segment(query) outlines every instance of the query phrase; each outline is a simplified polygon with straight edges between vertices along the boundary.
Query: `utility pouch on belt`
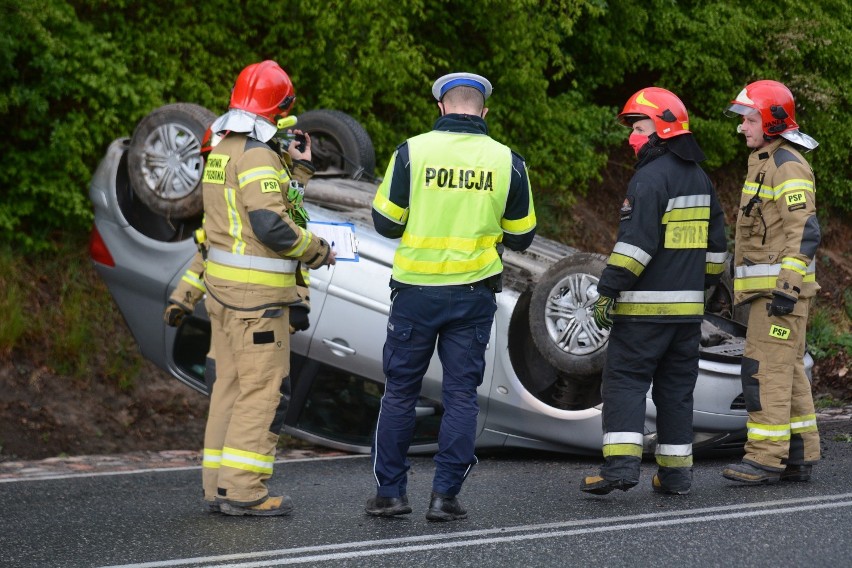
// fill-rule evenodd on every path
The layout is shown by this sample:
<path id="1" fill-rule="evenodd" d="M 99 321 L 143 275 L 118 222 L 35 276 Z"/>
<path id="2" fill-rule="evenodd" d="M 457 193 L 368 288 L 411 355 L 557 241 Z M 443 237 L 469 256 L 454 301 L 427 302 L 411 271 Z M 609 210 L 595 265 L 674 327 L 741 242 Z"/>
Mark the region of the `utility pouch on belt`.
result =
<path id="1" fill-rule="evenodd" d="M 495 293 L 498 293 L 502 291 L 502 272 L 492 276 L 488 278 L 483 281 L 485 285 Z"/>
<path id="2" fill-rule="evenodd" d="M 492 276 L 484 280 L 485 285 L 489 288 L 495 293 L 498 293 L 502 291 L 502 272 Z M 498 255 L 502 262 L 502 255 L 506 247 L 501 243 L 499 242 L 496 244 L 496 248 Z"/>

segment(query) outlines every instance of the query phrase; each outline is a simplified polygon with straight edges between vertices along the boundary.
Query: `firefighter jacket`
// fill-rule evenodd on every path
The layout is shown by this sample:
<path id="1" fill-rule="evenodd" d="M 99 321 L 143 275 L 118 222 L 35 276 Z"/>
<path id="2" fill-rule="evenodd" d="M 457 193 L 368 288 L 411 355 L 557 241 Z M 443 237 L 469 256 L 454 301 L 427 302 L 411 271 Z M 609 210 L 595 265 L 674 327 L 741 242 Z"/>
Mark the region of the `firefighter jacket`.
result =
<path id="1" fill-rule="evenodd" d="M 704 289 L 719 281 L 727 256 L 724 215 L 711 182 L 698 163 L 680 158 L 664 146 L 642 148 L 636 172 L 629 183 L 627 193 L 620 210 L 620 222 L 617 240 L 598 284 L 600 294 L 617 300 L 612 314 L 614 320 L 628 320 L 652 322 L 702 321 L 704 312 Z"/>
<path id="2" fill-rule="evenodd" d="M 394 257 L 392 283 L 414 285 L 454 285 L 480 282 L 500 274 L 503 268 L 498 246 L 502 243 L 515 251 L 529 247 L 535 233 L 536 221 L 528 175 L 522 158 L 488 136 L 484 120 L 466 115 L 451 114 L 438 119 L 434 130 L 409 139 L 397 148 L 373 202 L 373 220 L 377 231 L 386 237 L 401 238 Z"/>
<path id="3" fill-rule="evenodd" d="M 298 303 L 296 272 L 299 260 L 311 269 L 324 265 L 330 252 L 328 244 L 294 222 L 288 212 L 292 205 L 286 196 L 290 183 L 290 174 L 279 156 L 266 144 L 242 134 L 229 133 L 214 149 L 208 157 L 203 174 L 204 227 L 207 240 L 207 263 L 204 277 L 207 293 L 224 305 L 234 309 L 251 310 Z"/>
<path id="4" fill-rule="evenodd" d="M 807 298 L 814 296 L 819 289 L 815 276 L 815 255 L 821 239 L 820 229 L 816 215 L 814 175 L 808 163 L 791 143 L 781 138 L 750 153 L 747 178 L 743 187 L 737 221 L 734 258 L 735 270 L 734 286 L 736 303 L 748 302 L 757 297 L 779 294 L 795 301 L 800 297 Z"/>

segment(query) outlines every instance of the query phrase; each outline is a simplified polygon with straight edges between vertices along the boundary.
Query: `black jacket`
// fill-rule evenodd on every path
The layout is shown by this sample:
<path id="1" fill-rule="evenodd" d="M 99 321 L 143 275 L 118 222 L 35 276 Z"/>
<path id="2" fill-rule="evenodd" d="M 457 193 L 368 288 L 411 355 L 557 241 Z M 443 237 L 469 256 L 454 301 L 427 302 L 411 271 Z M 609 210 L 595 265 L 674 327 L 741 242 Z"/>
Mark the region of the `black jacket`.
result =
<path id="1" fill-rule="evenodd" d="M 724 214 L 719 203 L 712 182 L 697 162 L 681 158 L 664 145 L 643 148 L 637 170 L 629 183 L 627 194 L 620 208 L 620 222 L 617 241 L 597 288 L 601 294 L 618 300 L 612 315 L 615 320 L 665 321 L 702 321 L 704 309 L 704 289 L 717 282 L 724 268 L 727 255 Z"/>

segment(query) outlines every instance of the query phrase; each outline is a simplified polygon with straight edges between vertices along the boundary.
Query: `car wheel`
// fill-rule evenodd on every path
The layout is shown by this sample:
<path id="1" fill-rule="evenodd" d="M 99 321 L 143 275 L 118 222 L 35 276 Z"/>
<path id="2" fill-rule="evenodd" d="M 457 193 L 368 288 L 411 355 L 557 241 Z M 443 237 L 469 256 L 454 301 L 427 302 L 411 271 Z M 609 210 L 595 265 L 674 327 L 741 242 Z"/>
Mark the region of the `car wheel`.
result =
<path id="1" fill-rule="evenodd" d="M 203 209 L 200 182 L 203 171 L 203 160 L 201 154 L 201 142 L 206 130 L 216 117 L 214 113 L 202 106 L 190 103 L 174 103 L 157 108 L 141 120 L 135 128 L 128 150 L 128 168 L 131 185 L 135 194 L 152 211 L 168 219 L 185 219 L 199 215 Z"/>
<path id="2" fill-rule="evenodd" d="M 562 259 L 545 272 L 533 289 L 529 313 L 530 332 L 542 356 L 552 365 L 564 373 L 583 375 L 593 375 L 602 371 L 604 365 L 609 332 L 599 329 L 592 318 L 593 303 L 598 299 L 597 284 L 606 263 L 606 256 L 588 253 L 578 253 Z"/>
<path id="3" fill-rule="evenodd" d="M 356 180 L 364 177 L 373 178 L 375 166 L 375 153 L 371 138 L 364 128 L 353 118 L 345 113 L 335 110 L 321 109 L 309 111 L 299 114 L 296 128 L 309 133 L 311 137 L 312 162 L 317 169 L 317 175 L 342 175 Z"/>

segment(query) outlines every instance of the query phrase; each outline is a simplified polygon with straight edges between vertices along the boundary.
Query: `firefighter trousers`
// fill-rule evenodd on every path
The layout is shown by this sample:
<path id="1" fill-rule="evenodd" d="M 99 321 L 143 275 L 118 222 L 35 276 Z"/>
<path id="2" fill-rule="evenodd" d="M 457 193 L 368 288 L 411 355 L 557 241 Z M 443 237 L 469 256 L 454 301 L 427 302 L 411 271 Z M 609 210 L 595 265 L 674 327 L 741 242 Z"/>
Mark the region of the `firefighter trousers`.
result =
<path id="1" fill-rule="evenodd" d="M 698 373 L 699 345 L 701 334 L 699 322 L 667 323 L 616 321 L 610 333 L 602 385 L 604 439 L 603 450 L 605 460 L 600 476 L 611 481 L 619 480 L 633 484 L 638 483 L 642 456 L 646 414 L 646 396 L 650 386 L 657 413 L 657 443 L 655 454 L 660 481 L 667 489 L 684 490 L 690 488 L 692 477 L 692 443 L 693 395 Z"/>
<path id="2" fill-rule="evenodd" d="M 205 432 L 202 474 L 204 498 L 208 500 L 221 499 L 242 506 L 252 506 L 265 500 L 268 495 L 266 482 L 272 474 L 276 448 L 288 402 L 290 342 L 288 308 L 241 311 L 226 308 L 208 294 L 206 306 L 211 322 L 211 355 L 215 353 L 215 377 L 207 377 L 211 387 L 209 413 Z"/>
<path id="3" fill-rule="evenodd" d="M 768 316 L 769 299 L 761 298 L 750 303 L 747 336 L 741 374 L 746 409 L 749 414 L 747 426 L 748 430 L 744 461 L 771 471 L 782 471 L 786 464 L 812 464 L 820 460 L 820 445 L 810 381 L 805 372 L 804 360 L 806 331 L 810 299 L 802 298 L 796 304 L 792 313 L 784 316 Z"/>
<path id="4" fill-rule="evenodd" d="M 489 341 L 496 305 L 494 291 L 482 284 L 471 286 L 456 286 L 406 287 L 394 292 L 383 355 L 383 364 L 386 382 L 378 419 L 372 452 L 374 474 L 378 497 L 399 497 L 407 492 L 407 473 L 411 466 L 406 456 L 416 428 L 416 405 L 424 377 L 436 346 L 443 369 L 442 394 L 443 413 L 438 436 L 438 451 L 434 458 L 436 468 L 433 480 L 433 491 L 450 496 L 458 494 L 466 477 L 477 460 L 474 451 L 478 413 L 477 388 L 483 381 L 485 369 L 485 352 Z"/>

